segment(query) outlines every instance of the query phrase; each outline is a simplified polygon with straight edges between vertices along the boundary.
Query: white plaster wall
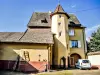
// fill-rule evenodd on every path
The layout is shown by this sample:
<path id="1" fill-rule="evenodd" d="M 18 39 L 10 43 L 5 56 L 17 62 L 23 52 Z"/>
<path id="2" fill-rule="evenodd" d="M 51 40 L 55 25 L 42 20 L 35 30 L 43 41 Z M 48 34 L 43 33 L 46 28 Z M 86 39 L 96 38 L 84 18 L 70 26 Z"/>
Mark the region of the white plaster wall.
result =
<path id="1" fill-rule="evenodd" d="M 58 24 L 57 19 L 57 15 L 53 15 L 55 16 L 52 16 L 52 22 L 51 26 L 52 24 L 51 28 L 51 32 L 55 34 L 59 33 L 58 32 Z"/>
<path id="2" fill-rule="evenodd" d="M 88 58 L 90 61 L 92 65 L 100 65 L 100 55 L 91 55 L 89 56 L 88 57 Z"/>

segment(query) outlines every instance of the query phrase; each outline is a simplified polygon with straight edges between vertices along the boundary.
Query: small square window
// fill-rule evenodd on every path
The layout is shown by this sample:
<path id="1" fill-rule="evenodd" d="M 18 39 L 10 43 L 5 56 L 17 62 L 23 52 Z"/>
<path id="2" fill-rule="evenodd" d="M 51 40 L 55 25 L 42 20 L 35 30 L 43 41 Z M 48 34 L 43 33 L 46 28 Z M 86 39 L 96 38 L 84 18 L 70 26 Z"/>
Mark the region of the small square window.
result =
<path id="1" fill-rule="evenodd" d="M 62 33 L 62 32 L 60 30 L 59 35 L 60 37 Z"/>
<path id="2" fill-rule="evenodd" d="M 61 25 L 60 21 L 58 24 L 59 25 Z"/>
<path id="3" fill-rule="evenodd" d="M 59 18 L 61 18 L 61 15 L 59 15 Z"/>
<path id="4" fill-rule="evenodd" d="M 74 29 L 70 29 L 69 31 L 69 35 L 72 36 L 74 36 L 75 32 L 74 33 Z"/>

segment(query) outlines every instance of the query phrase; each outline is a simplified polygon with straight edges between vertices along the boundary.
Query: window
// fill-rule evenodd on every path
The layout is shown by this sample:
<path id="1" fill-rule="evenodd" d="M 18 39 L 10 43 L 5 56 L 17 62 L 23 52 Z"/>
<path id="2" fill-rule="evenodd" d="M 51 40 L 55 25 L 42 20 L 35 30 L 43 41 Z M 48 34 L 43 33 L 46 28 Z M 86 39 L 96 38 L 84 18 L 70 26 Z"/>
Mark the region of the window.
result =
<path id="1" fill-rule="evenodd" d="M 29 52 L 28 51 L 24 51 L 24 56 L 26 61 L 30 61 Z"/>
<path id="2" fill-rule="evenodd" d="M 41 20 L 41 23 L 48 23 L 46 19 L 47 18 L 45 18 Z"/>
<path id="3" fill-rule="evenodd" d="M 60 37 L 62 32 L 60 30 L 59 35 Z"/>
<path id="4" fill-rule="evenodd" d="M 81 62 L 85 63 L 89 63 L 89 60 L 84 60 Z"/>
<path id="5" fill-rule="evenodd" d="M 77 40 L 74 40 L 70 41 L 70 47 L 73 48 L 80 48 L 81 46 L 81 42 Z"/>
<path id="6" fill-rule="evenodd" d="M 70 29 L 69 32 L 69 34 L 70 36 L 74 36 L 74 29 Z"/>
<path id="7" fill-rule="evenodd" d="M 72 48 L 78 48 L 78 41 L 72 41 Z"/>
<path id="8" fill-rule="evenodd" d="M 59 15 L 59 18 L 61 18 L 61 15 Z"/>
<path id="9" fill-rule="evenodd" d="M 59 25 L 61 25 L 60 21 L 58 24 Z"/>

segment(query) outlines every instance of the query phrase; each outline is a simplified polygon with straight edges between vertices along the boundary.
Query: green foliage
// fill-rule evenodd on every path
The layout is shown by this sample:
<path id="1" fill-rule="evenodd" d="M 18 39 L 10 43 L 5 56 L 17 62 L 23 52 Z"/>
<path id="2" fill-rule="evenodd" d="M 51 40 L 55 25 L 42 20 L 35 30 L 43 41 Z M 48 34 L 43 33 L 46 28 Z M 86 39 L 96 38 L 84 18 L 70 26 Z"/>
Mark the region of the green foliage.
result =
<path id="1" fill-rule="evenodd" d="M 94 31 L 91 36 L 90 42 L 88 44 L 89 49 L 88 52 L 93 52 L 100 51 L 100 26 L 95 33 Z"/>

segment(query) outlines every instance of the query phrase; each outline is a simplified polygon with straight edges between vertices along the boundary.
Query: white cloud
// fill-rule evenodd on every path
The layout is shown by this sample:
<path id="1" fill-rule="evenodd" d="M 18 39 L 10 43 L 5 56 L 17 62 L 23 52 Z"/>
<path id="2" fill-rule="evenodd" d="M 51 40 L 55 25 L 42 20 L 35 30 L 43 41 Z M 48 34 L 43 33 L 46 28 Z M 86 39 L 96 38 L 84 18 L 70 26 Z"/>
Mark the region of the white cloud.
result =
<path id="1" fill-rule="evenodd" d="M 76 6 L 77 5 L 72 5 L 71 8 L 75 8 Z"/>
<path id="2" fill-rule="evenodd" d="M 86 40 L 89 41 L 89 37 L 90 38 L 92 33 L 97 30 L 98 27 L 100 27 L 100 25 L 97 25 L 86 29 Z"/>
<path id="3" fill-rule="evenodd" d="M 93 31 L 97 29 L 100 25 L 97 25 L 90 28 L 87 28 L 86 32 Z"/>

